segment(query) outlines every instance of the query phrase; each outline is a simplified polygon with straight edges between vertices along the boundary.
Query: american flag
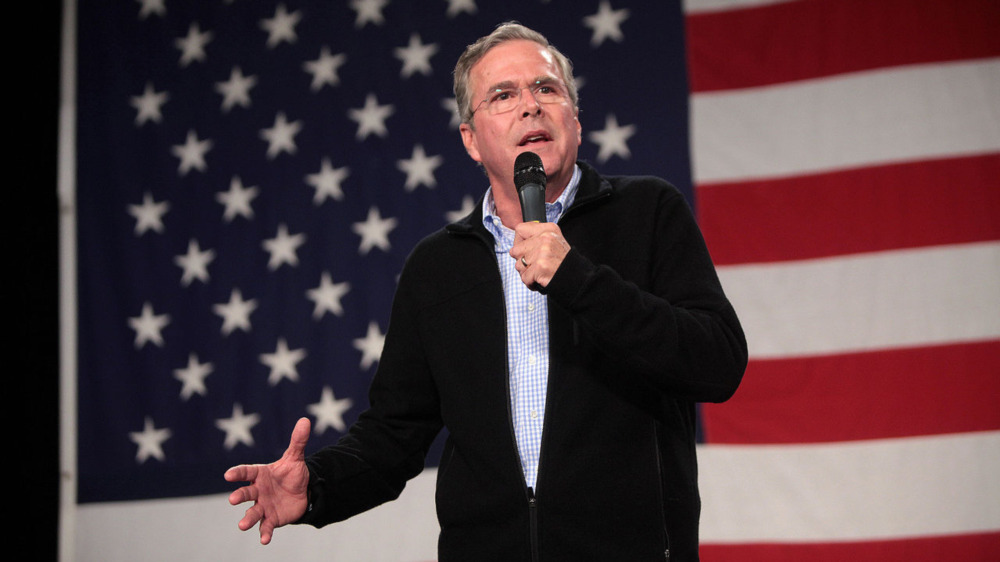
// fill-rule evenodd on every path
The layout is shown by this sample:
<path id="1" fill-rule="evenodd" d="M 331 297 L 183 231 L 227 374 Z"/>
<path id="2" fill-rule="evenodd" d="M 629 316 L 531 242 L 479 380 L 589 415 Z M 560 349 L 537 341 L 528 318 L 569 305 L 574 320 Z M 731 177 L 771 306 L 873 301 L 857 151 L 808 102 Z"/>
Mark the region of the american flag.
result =
<path id="1" fill-rule="evenodd" d="M 725 286 L 747 330 L 751 359 L 742 387 L 731 402 L 702 409 L 708 444 L 702 449 L 705 560 L 1000 560 L 1000 257 L 1000 5 L 994 0 L 823 0 L 780 2 L 692 0 L 686 3 L 686 31 L 691 84 L 691 139 L 698 217 Z"/>
<path id="2" fill-rule="evenodd" d="M 400 500 L 326 530 L 281 528 L 268 548 L 235 528 L 242 510 L 227 505 L 222 471 L 236 463 L 269 462 L 281 454 L 297 417 L 314 419 L 310 449 L 334 442 L 365 407 L 398 272 L 415 241 L 469 211 L 487 183 L 458 140 L 450 70 L 464 47 L 503 21 L 517 20 L 543 33 L 573 60 L 579 81 L 584 135 L 580 156 L 607 173 L 653 174 L 669 179 L 688 195 L 750 340 L 752 360 L 744 385 L 730 403 L 704 408 L 702 468 L 704 560 L 938 559 L 943 552 L 964 552 L 967 560 L 994 560 L 1000 551 L 1000 274 L 1000 39 L 1000 8 L 992 1 L 737 1 L 513 0 L 498 5 L 480 0 L 180 1 L 71 2 L 75 31 L 76 317 L 71 336 L 77 344 L 73 490 L 64 524 L 67 559 L 255 559 L 422 560 L 435 558 L 434 455 Z"/>

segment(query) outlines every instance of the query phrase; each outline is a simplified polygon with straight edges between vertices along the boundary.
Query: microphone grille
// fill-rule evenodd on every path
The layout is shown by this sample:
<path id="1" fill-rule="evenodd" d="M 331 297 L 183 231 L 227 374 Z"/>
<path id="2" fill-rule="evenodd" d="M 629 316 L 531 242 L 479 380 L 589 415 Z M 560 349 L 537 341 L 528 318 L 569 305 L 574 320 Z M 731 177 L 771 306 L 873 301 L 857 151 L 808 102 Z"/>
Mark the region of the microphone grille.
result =
<path id="1" fill-rule="evenodd" d="M 519 192 L 526 184 L 535 184 L 544 187 L 546 183 L 546 178 L 543 165 L 540 157 L 536 154 L 532 152 L 523 152 L 517 156 L 514 166 L 514 183 Z"/>

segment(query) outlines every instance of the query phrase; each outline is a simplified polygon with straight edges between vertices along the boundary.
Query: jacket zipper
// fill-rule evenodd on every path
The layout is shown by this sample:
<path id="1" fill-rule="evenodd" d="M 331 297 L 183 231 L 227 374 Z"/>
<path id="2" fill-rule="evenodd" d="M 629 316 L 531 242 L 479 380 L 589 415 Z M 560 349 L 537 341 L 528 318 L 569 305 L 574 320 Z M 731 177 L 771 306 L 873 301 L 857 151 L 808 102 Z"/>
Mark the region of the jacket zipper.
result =
<path id="1" fill-rule="evenodd" d="M 539 562 L 538 532 L 537 517 L 537 501 L 531 487 L 527 488 L 528 494 L 529 524 L 529 530 L 530 536 L 529 538 L 532 562 Z"/>
<path id="2" fill-rule="evenodd" d="M 517 438 L 513 423 L 513 414 L 510 406 L 511 402 L 510 383 L 509 381 L 510 373 L 509 367 L 504 370 L 507 372 L 506 391 L 507 398 L 508 424 L 514 448 L 516 463 L 516 468 L 524 490 L 527 501 L 529 520 L 529 544 L 532 562 L 539 562 L 537 515 L 537 500 L 533 488 L 526 485 L 524 478 L 522 463 L 520 457 L 520 453 L 517 446 Z M 505 339 L 505 350 L 507 344 Z"/>
<path id="3" fill-rule="evenodd" d="M 529 516 L 529 542 L 532 562 L 539 562 L 538 525 L 537 516 L 538 504 L 534 489 L 525 484 L 524 488 L 527 500 Z M 504 370 L 507 374 L 506 390 L 508 406 L 508 424 L 515 449 L 515 457 L 517 461 L 517 468 L 523 483 L 523 471 L 519 452 L 517 448 L 517 440 L 513 425 L 513 414 L 510 409 L 511 400 L 509 379 L 510 374 L 509 366 Z M 564 213 L 563 218 L 578 207 L 587 205 L 610 195 L 602 192 L 589 199 L 583 200 L 572 206 Z M 506 304 L 505 297 L 501 290 L 501 302 L 505 327 L 504 332 L 506 335 Z M 573 325 L 573 339 L 575 344 L 579 343 L 579 328 L 574 320 Z M 487 248 L 492 254 L 492 246 L 487 239 L 478 236 Z M 665 552 L 666 562 L 669 562 L 669 538 Z M 542 439 L 539 449 L 543 448 L 546 433 L 543 426 Z M 657 441 L 657 461 L 659 470 L 659 450 Z M 507 352 L 507 342 L 505 337 L 504 342 L 506 358 Z M 539 460 L 538 475 L 541 475 L 541 464 Z M 662 482 L 660 482 L 661 492 L 660 496 L 662 500 Z M 664 532 L 666 537 L 666 528 L 664 522 Z"/>
<path id="4" fill-rule="evenodd" d="M 505 366 L 507 377 L 505 384 L 505 392 L 507 400 L 508 425 L 514 448 L 516 463 L 516 469 L 522 483 L 527 501 L 529 517 L 529 544 L 532 562 L 539 562 L 537 515 L 537 501 L 533 488 L 527 486 L 524 480 L 523 469 L 519 451 L 517 447 L 517 438 L 513 423 L 513 413 L 511 409 L 510 376 L 509 366 Z M 504 321 L 504 334 L 507 334 L 506 315 L 506 302 L 504 293 L 501 289 L 501 304 Z M 504 338 L 505 359 L 507 356 L 507 338 Z M 492 248 L 487 246 L 492 253 Z M 499 270 L 496 271 L 499 277 Z"/>
<path id="5" fill-rule="evenodd" d="M 663 469 L 661 459 L 661 453 L 658 435 L 658 429 L 655 421 L 653 421 L 653 430 L 654 452 L 656 457 L 657 479 L 657 485 L 659 489 L 659 493 L 662 529 L 664 541 L 664 558 L 665 562 L 670 562 L 670 537 L 666 522 L 666 514 L 664 511 L 665 493 L 663 487 Z"/>

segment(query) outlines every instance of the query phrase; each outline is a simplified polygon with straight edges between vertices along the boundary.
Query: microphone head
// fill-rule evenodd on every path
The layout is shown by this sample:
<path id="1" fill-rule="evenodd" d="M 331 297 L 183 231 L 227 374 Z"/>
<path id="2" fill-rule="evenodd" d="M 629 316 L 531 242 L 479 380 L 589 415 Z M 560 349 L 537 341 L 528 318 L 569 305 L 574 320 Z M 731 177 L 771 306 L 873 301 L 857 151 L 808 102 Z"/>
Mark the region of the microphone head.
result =
<path id="1" fill-rule="evenodd" d="M 530 151 L 519 154 L 515 160 L 514 169 L 514 183 L 519 193 L 525 185 L 531 184 L 535 184 L 544 188 L 546 183 L 546 177 L 541 158 L 536 154 Z"/>

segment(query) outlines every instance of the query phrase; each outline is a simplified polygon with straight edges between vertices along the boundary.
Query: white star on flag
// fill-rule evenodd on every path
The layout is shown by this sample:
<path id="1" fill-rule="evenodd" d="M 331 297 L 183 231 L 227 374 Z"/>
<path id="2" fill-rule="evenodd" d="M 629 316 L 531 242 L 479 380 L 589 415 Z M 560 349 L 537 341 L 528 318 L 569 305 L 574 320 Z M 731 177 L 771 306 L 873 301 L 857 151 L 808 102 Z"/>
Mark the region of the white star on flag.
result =
<path id="1" fill-rule="evenodd" d="M 314 319 L 320 319 L 327 311 L 338 317 L 343 315 L 344 311 L 341 302 L 341 298 L 349 292 L 351 287 L 349 282 L 333 283 L 329 272 L 324 271 L 321 276 L 320 286 L 307 291 L 307 297 L 315 303 L 313 315 Z"/>
<path id="2" fill-rule="evenodd" d="M 262 241 L 263 248 L 270 253 L 268 265 L 269 270 L 273 271 L 277 269 L 282 265 L 286 263 L 294 267 L 298 265 L 299 261 L 296 251 L 306 241 L 306 235 L 302 233 L 290 235 L 286 225 L 283 223 L 278 226 L 276 237 Z"/>
<path id="3" fill-rule="evenodd" d="M 167 201 L 159 202 L 155 202 L 149 192 L 146 192 L 143 197 L 143 203 L 140 205 L 128 205 L 128 213 L 136 219 L 136 223 L 134 231 L 136 236 L 140 236 L 150 229 L 156 232 L 163 232 L 164 228 L 162 220 L 163 215 L 169 210 L 170 205 Z"/>
<path id="4" fill-rule="evenodd" d="M 258 80 L 256 76 L 243 76 L 241 68 L 237 66 L 231 70 L 229 81 L 219 82 L 216 83 L 215 90 L 223 96 L 223 101 L 221 107 L 222 111 L 228 113 L 232 107 L 237 105 L 248 109 L 251 105 L 251 100 L 249 94 L 249 90 L 255 86 Z"/>
<path id="5" fill-rule="evenodd" d="M 216 420 L 215 424 L 217 428 L 225 432 L 224 449 L 231 450 L 238 444 L 242 443 L 250 447 L 254 446 L 254 441 L 251 430 L 260 420 L 260 415 L 255 413 L 247 415 L 244 414 L 242 405 L 236 402 L 233 407 L 232 416 L 229 418 L 223 418 Z"/>
<path id="6" fill-rule="evenodd" d="M 166 13 L 165 0 L 138 0 L 141 5 L 139 13 L 139 20 L 146 20 L 150 15 L 164 16 Z"/>
<path id="7" fill-rule="evenodd" d="M 275 353 L 263 354 L 260 355 L 260 361 L 271 369 L 268 378 L 268 382 L 271 386 L 275 386 L 282 380 L 286 378 L 294 382 L 298 381 L 299 377 L 296 365 L 306 357 L 307 352 L 303 349 L 290 350 L 284 338 L 279 338 L 277 342 Z"/>
<path id="8" fill-rule="evenodd" d="M 208 272 L 207 267 L 216 257 L 214 250 L 208 250 L 202 251 L 197 240 L 191 239 L 188 246 L 188 250 L 186 254 L 174 257 L 174 263 L 183 268 L 183 272 L 181 280 L 181 285 L 187 287 L 193 280 L 197 280 L 207 283 L 210 277 Z"/>
<path id="9" fill-rule="evenodd" d="M 385 120 L 394 113 L 395 109 L 393 105 L 389 104 L 385 105 L 379 105 L 375 93 L 369 93 L 366 97 L 365 105 L 360 109 L 348 109 L 348 117 L 359 124 L 356 136 L 357 140 L 363 140 L 371 134 L 381 137 L 387 136 L 388 132 L 386 127 Z"/>
<path id="10" fill-rule="evenodd" d="M 381 10 L 388 4 L 388 0 L 351 0 L 350 7 L 358 13 L 355 22 L 355 27 L 360 28 L 368 23 L 372 23 L 377 26 L 382 25 L 385 20 Z"/>
<path id="11" fill-rule="evenodd" d="M 315 205 L 320 205 L 329 197 L 339 201 L 343 199 L 344 195 L 341 185 L 351 173 L 349 167 L 334 168 L 331 164 L 329 158 L 324 158 L 321 163 L 321 169 L 319 173 L 313 174 L 309 174 L 306 179 L 307 183 L 315 188 L 316 192 L 313 200 Z"/>
<path id="12" fill-rule="evenodd" d="M 267 155 L 269 159 L 273 159 L 282 152 L 286 152 L 293 155 L 297 149 L 294 139 L 295 135 L 299 133 L 302 127 L 301 120 L 289 123 L 284 112 L 277 112 L 273 127 L 262 129 L 260 133 L 261 138 L 268 141 L 269 145 Z"/>
<path id="13" fill-rule="evenodd" d="M 161 332 L 170 322 L 170 315 L 165 314 L 161 315 L 154 314 L 152 304 L 146 301 L 143 305 L 140 317 L 130 317 L 127 322 L 131 328 L 136 331 L 136 335 L 134 343 L 136 349 L 142 348 L 146 343 L 151 342 L 158 347 L 162 347 L 164 342 Z"/>
<path id="14" fill-rule="evenodd" d="M 315 60 L 303 63 L 303 69 L 313 76 L 311 86 L 311 90 L 315 92 L 320 90 L 324 85 L 337 86 L 340 82 L 338 71 L 339 67 L 346 63 L 347 57 L 343 54 L 331 55 L 328 46 L 324 45 L 321 49 L 319 58 Z"/>
<path id="15" fill-rule="evenodd" d="M 192 395 L 197 394 L 203 396 L 207 395 L 207 389 L 205 383 L 205 379 L 214 369 L 213 363 L 201 363 L 196 353 L 190 353 L 187 366 L 184 368 L 174 370 L 174 378 L 178 380 L 183 384 L 180 393 L 181 399 L 187 401 Z"/>
<path id="16" fill-rule="evenodd" d="M 169 100 L 169 94 L 166 92 L 156 92 L 152 83 L 147 81 L 143 94 L 139 96 L 131 96 L 130 104 L 138 110 L 135 121 L 136 126 L 140 126 L 148 121 L 152 121 L 158 123 L 162 121 L 162 105 Z"/>
<path id="17" fill-rule="evenodd" d="M 200 27 L 197 22 L 190 24 L 188 33 L 185 37 L 175 40 L 175 46 L 183 52 L 179 61 L 179 65 L 183 68 L 188 66 L 191 62 L 198 61 L 204 61 L 206 57 L 205 47 L 212 39 L 214 35 L 210 32 L 201 32 Z"/>
<path id="18" fill-rule="evenodd" d="M 601 0 L 597 14 L 583 17 L 584 25 L 593 29 L 591 44 L 594 48 L 600 45 L 608 38 L 616 42 L 621 42 L 624 37 L 620 27 L 622 23 L 629 17 L 629 9 L 612 10 L 608 0 Z"/>
<path id="19" fill-rule="evenodd" d="M 161 461 L 165 460 L 165 455 L 162 448 L 163 442 L 170 438 L 172 434 L 171 430 L 167 428 L 159 429 L 155 429 L 153 420 L 147 416 L 144 420 L 144 429 L 140 432 L 130 432 L 129 437 L 132 442 L 139 446 L 136 455 L 136 462 L 140 464 L 143 463 L 151 457 Z"/>
<path id="20" fill-rule="evenodd" d="M 462 205 L 460 209 L 450 211 L 445 214 L 445 218 L 449 223 L 458 221 L 471 213 L 475 207 L 475 202 L 471 196 L 465 195 L 462 200 Z"/>
<path id="21" fill-rule="evenodd" d="M 626 141 L 636 133 L 636 125 L 619 126 L 615 114 L 608 114 L 606 118 L 605 129 L 589 133 L 588 139 L 600 146 L 597 158 L 602 164 L 615 155 L 627 160 L 631 154 Z"/>
<path id="22" fill-rule="evenodd" d="M 401 78 L 407 78 L 411 76 L 415 73 L 419 73 L 428 76 L 432 74 L 432 68 L 430 62 L 430 57 L 434 55 L 438 50 L 437 45 L 432 43 L 427 45 L 423 44 L 422 40 L 418 34 L 413 33 L 410 38 L 408 46 L 396 48 L 394 51 L 397 58 L 404 62 L 400 74 Z"/>
<path id="23" fill-rule="evenodd" d="M 300 10 L 289 14 L 284 4 L 278 4 L 274 17 L 261 20 L 260 27 L 268 33 L 267 47 L 272 49 L 282 42 L 295 43 L 298 39 L 294 28 L 302 18 Z"/>
<path id="24" fill-rule="evenodd" d="M 306 406 L 308 412 L 315 416 L 314 433 L 321 434 L 327 429 L 331 427 L 341 433 L 346 430 L 346 425 L 343 419 L 343 414 L 353 406 L 353 402 L 350 398 L 336 399 L 336 398 L 331 388 L 327 386 L 323 388 L 319 402 L 312 404 Z"/>
<path id="25" fill-rule="evenodd" d="M 388 251 L 391 247 L 388 237 L 389 232 L 397 226 L 397 219 L 391 217 L 383 219 L 379 211 L 376 207 L 370 207 L 366 221 L 352 224 L 352 230 L 362 237 L 359 248 L 359 254 L 366 256 L 373 247 L 377 247 L 384 251 Z"/>
<path id="26" fill-rule="evenodd" d="M 461 122 L 461 116 L 458 110 L 456 98 L 454 96 L 449 98 L 443 98 L 441 101 L 441 107 L 447 111 L 450 115 L 449 128 L 457 130 L 460 126 Z"/>
<path id="27" fill-rule="evenodd" d="M 242 216 L 248 220 L 254 218 L 254 213 L 250 203 L 259 193 L 259 189 L 255 187 L 244 188 L 240 176 L 234 176 L 231 181 L 229 190 L 224 192 L 217 193 L 216 200 L 225 206 L 223 217 L 226 222 L 230 222 L 237 216 Z"/>
<path id="28" fill-rule="evenodd" d="M 447 17 L 452 18 L 463 12 L 471 14 L 475 14 L 477 11 L 475 0 L 448 0 L 449 5 L 446 11 Z"/>
<path id="29" fill-rule="evenodd" d="M 240 329 L 247 332 L 251 331 L 250 315 L 258 306 L 256 299 L 252 299 L 244 302 L 240 289 L 234 288 L 231 293 L 230 300 L 225 304 L 217 304 L 213 306 L 213 311 L 218 315 L 223 316 L 223 324 L 220 332 L 226 337 L 235 330 Z"/>
<path id="30" fill-rule="evenodd" d="M 192 168 L 202 172 L 206 170 L 205 154 L 211 149 L 213 144 L 210 139 L 202 140 L 198 140 L 197 133 L 193 130 L 188 131 L 185 144 L 181 145 L 174 145 L 172 148 L 172 154 L 180 159 L 178 173 L 182 176 L 186 175 Z"/>
<path id="31" fill-rule="evenodd" d="M 366 370 L 373 364 L 379 360 L 384 346 L 385 336 L 381 332 L 377 323 L 373 321 L 369 323 L 365 337 L 353 340 L 354 347 L 362 353 L 360 364 L 361 370 Z"/>
<path id="32" fill-rule="evenodd" d="M 397 165 L 398 169 L 406 173 L 407 178 L 404 186 L 407 192 L 411 192 L 421 185 L 431 188 L 436 187 L 436 180 L 433 171 L 443 163 L 443 157 L 438 155 L 430 157 L 427 156 L 423 147 L 421 144 L 416 144 L 413 149 L 411 158 L 398 160 Z"/>

